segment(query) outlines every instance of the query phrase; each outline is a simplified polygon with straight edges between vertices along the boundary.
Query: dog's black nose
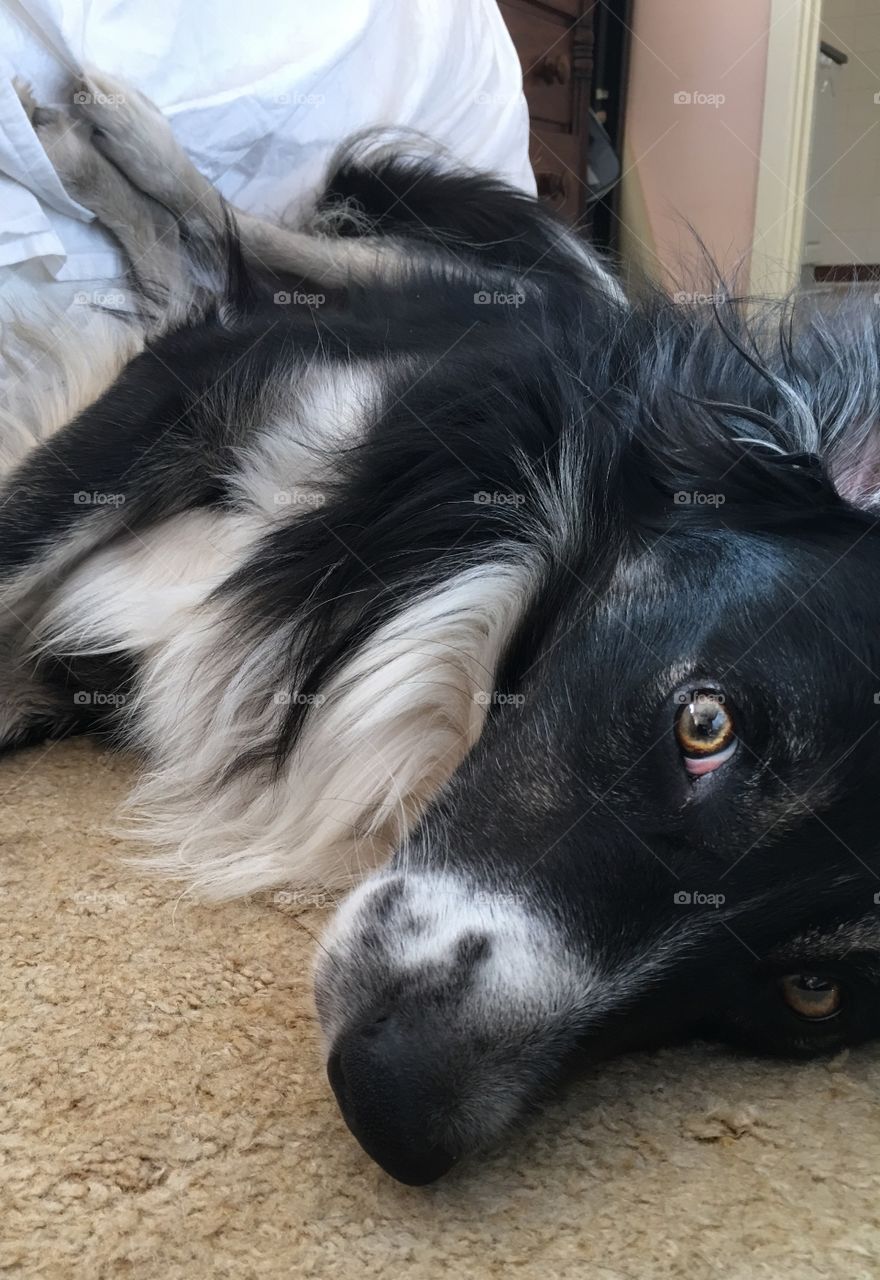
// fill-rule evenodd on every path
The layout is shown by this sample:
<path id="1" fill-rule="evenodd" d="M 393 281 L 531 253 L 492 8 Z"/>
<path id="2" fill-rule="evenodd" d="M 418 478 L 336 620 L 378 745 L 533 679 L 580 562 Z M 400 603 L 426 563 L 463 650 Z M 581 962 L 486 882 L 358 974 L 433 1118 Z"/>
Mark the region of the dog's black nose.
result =
<path id="1" fill-rule="evenodd" d="M 432 1136 L 442 1105 L 442 1093 L 432 1083 L 430 1047 L 414 1028 L 403 1029 L 394 1018 L 380 1018 L 342 1035 L 328 1059 L 328 1076 L 347 1125 L 367 1154 L 394 1178 L 403 1183 L 416 1186 L 432 1182 L 448 1171 L 456 1158 L 436 1142 Z"/>

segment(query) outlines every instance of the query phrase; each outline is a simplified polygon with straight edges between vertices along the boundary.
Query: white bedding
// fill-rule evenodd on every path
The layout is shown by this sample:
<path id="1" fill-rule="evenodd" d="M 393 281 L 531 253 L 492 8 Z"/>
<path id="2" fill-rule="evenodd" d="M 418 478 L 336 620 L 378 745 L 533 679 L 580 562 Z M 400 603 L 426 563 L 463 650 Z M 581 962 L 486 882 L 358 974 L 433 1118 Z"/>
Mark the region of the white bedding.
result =
<path id="1" fill-rule="evenodd" d="M 528 158 L 528 119 L 516 55 L 494 0 L 0 0 L 0 289 L 16 292 L 49 283 L 112 280 L 124 265 L 111 239 L 65 194 L 13 90 L 12 75 L 30 80 L 40 101 L 57 101 L 66 77 L 85 62 L 130 79 L 162 107 L 184 147 L 225 196 L 244 209 L 276 217 L 315 193 L 334 147 L 348 134 L 374 125 L 412 126 L 435 138 L 467 164 L 491 170 L 529 192 L 535 189 Z"/>

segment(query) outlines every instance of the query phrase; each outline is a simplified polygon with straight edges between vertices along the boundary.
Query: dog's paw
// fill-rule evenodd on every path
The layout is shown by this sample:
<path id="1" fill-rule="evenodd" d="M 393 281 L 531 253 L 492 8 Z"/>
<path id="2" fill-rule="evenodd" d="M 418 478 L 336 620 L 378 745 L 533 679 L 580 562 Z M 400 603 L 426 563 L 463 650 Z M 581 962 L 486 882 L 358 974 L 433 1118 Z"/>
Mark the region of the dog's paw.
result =
<path id="1" fill-rule="evenodd" d="M 85 207 L 98 213 L 96 197 L 101 184 L 103 160 L 92 145 L 90 129 L 63 111 L 50 108 L 37 107 L 33 122 L 37 135 L 67 193 Z"/>
<path id="2" fill-rule="evenodd" d="M 67 105 L 75 87 L 75 82 L 71 81 L 62 102 L 50 105 L 40 102 L 29 82 L 20 77 L 13 77 L 12 85 L 30 122 L 37 131 L 57 124 L 61 118 L 71 124 L 71 114 Z"/>
<path id="3" fill-rule="evenodd" d="M 76 201 L 104 220 L 118 209 L 118 201 L 112 201 L 112 194 L 122 180 L 107 160 L 95 147 L 95 133 L 90 124 L 74 115 L 73 108 L 41 105 L 29 86 L 20 81 L 15 83 L 16 90 L 38 137 L 66 192 Z M 73 85 L 65 96 L 68 101 L 74 98 L 79 89 Z"/>
<path id="4" fill-rule="evenodd" d="M 92 128 L 94 146 L 141 190 L 160 199 L 169 189 L 177 191 L 181 183 L 181 163 L 185 158 L 167 121 L 159 109 L 142 93 L 125 82 L 96 69 L 88 69 L 83 79 L 78 82 L 72 93 L 72 110 L 76 119 Z"/>
<path id="5" fill-rule="evenodd" d="M 12 81 L 13 87 L 29 120 L 33 123 L 35 113 L 39 110 L 39 105 L 31 85 L 21 77 L 14 77 Z"/>

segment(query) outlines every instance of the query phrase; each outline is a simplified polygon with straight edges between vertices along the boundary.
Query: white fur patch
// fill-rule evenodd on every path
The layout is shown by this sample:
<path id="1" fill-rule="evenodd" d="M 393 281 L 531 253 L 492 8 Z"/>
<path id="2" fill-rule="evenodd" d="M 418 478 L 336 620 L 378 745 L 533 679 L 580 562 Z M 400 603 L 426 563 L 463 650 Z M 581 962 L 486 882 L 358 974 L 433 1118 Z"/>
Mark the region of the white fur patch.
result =
<path id="1" fill-rule="evenodd" d="M 363 363 L 344 365 L 315 364 L 305 371 L 295 370 L 289 411 L 275 413 L 251 445 L 239 451 L 239 464 L 228 480 L 232 492 L 242 506 L 272 520 L 284 520 L 300 512 L 322 508 L 328 499 L 326 487 L 332 481 L 339 451 L 362 441 L 368 423 L 381 415 L 383 377 L 387 379 L 387 369 L 381 372 Z"/>
<path id="2" fill-rule="evenodd" d="M 118 652 L 147 653 L 172 640 L 178 631 L 189 624 L 212 590 L 240 565 L 246 552 L 263 530 L 252 518 L 227 512 L 196 510 L 169 519 L 138 534 L 128 533 L 96 553 L 70 575 L 52 597 L 52 604 L 36 625 L 41 647 L 65 656 Z"/>
<path id="3" fill-rule="evenodd" d="M 243 747 L 258 748 L 273 745 L 290 700 L 299 694 L 275 684 L 279 653 L 296 643 L 296 619 L 244 656 L 228 631 L 231 624 L 211 602 L 145 663 L 135 707 L 139 739 L 149 748 L 155 767 L 134 796 L 143 813 L 140 836 L 173 850 L 152 860 L 156 867 L 191 879 L 207 897 L 231 897 L 278 885 L 345 885 L 388 855 L 479 735 L 499 654 L 531 590 L 532 571 L 512 562 L 467 569 L 415 602 L 381 628 L 328 684 L 309 709 L 301 740 L 279 778 L 257 771 L 230 778 L 220 776 Z"/>
<path id="4" fill-rule="evenodd" d="M 458 944 L 473 936 L 486 937 L 490 945 L 466 998 L 480 1006 L 479 1025 L 484 1027 L 540 1017 L 551 1008 L 571 1020 L 592 1004 L 601 988 L 598 971 L 566 949 L 559 935 L 537 911 L 526 894 L 484 891 L 472 882 L 444 871 L 383 871 L 369 878 L 343 902 L 323 938 L 323 951 L 316 956 L 318 972 L 326 968 L 328 988 L 348 962 L 358 968 L 359 949 L 365 945 L 378 949 L 390 974 L 396 976 L 453 964 Z M 322 1027 L 329 1045 L 347 1025 L 351 1015 L 344 1000 L 337 1006 L 331 998 Z M 402 893 L 379 927 L 372 918 L 373 903 L 384 888 L 402 882 Z M 326 953 L 335 958 L 326 965 Z"/>

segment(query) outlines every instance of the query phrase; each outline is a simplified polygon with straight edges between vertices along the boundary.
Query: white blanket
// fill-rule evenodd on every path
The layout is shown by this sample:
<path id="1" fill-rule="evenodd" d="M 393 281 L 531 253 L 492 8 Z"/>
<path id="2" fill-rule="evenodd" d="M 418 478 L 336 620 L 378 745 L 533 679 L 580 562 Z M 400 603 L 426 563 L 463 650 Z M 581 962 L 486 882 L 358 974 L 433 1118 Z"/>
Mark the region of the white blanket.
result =
<path id="1" fill-rule="evenodd" d="M 333 149 L 350 133 L 377 125 L 411 126 L 435 138 L 467 164 L 493 171 L 526 191 L 535 191 L 528 159 L 528 119 L 516 55 L 494 0 L 0 0 L 0 270 L 7 285 L 24 272 L 29 280 L 91 281 L 116 277 L 124 267 L 113 241 L 65 194 L 13 90 L 11 76 L 25 77 L 43 102 L 57 102 L 66 78 L 84 64 L 93 64 L 130 80 L 160 105 L 189 155 L 229 200 L 247 210 L 276 217 L 310 197 L 318 187 Z"/>

